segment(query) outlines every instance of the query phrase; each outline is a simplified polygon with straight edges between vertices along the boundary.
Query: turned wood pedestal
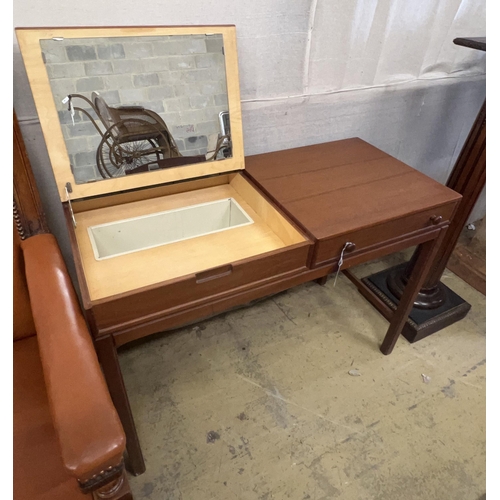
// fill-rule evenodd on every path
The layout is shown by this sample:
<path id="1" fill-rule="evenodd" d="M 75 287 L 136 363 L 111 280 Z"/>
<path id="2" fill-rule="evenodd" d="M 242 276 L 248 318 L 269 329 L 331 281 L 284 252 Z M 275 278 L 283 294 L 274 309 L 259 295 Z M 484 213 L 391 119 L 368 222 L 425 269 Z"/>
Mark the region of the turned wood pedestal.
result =
<path id="1" fill-rule="evenodd" d="M 461 203 L 436 256 L 435 262 L 429 271 L 413 305 L 402 333 L 408 341 L 413 343 L 441 330 L 446 327 L 464 318 L 470 310 L 471 305 L 441 282 L 441 277 L 471 212 L 486 182 L 486 101 L 482 106 L 446 185 L 463 196 Z M 399 265 L 361 279 L 348 272 L 345 274 L 357 287 L 364 297 L 387 319 L 391 318 L 399 303 L 417 257 L 416 253 L 409 263 Z M 456 38 L 455 44 L 479 50 L 486 51 L 486 38 Z"/>

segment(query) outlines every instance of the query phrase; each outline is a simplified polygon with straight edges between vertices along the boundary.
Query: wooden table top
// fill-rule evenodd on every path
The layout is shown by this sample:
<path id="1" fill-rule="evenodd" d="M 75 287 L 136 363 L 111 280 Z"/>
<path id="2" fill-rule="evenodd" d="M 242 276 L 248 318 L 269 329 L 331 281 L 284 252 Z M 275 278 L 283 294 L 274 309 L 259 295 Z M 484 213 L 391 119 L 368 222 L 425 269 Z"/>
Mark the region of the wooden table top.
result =
<path id="1" fill-rule="evenodd" d="M 359 138 L 343 140 L 246 157 L 246 172 L 279 205 L 318 241 L 337 235 L 369 227 L 457 201 L 461 196 L 438 182 L 380 150 Z"/>

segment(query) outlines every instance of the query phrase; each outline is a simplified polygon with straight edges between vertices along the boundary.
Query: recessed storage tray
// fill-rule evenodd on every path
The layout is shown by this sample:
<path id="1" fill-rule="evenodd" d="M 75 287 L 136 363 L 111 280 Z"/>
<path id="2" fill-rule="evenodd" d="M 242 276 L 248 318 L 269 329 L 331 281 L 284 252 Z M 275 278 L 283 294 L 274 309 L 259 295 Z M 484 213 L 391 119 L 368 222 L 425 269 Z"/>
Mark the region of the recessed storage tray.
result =
<path id="1" fill-rule="evenodd" d="M 106 301 L 106 314 L 112 310 L 109 300 L 131 294 L 132 303 L 120 308 L 120 317 L 126 317 L 135 305 L 133 297 L 137 291 L 148 287 L 163 288 L 165 304 L 171 307 L 186 300 L 185 291 L 191 300 L 206 297 L 217 290 L 230 289 L 306 266 L 311 242 L 290 222 L 241 174 L 236 173 L 87 200 L 77 200 L 72 204 L 77 225 L 74 229 L 79 256 L 90 303 Z M 140 301 L 141 310 L 148 310 L 148 301 Z M 183 226 L 184 232 L 169 231 L 176 226 Z M 129 234 L 118 242 L 117 235 Z M 101 230 L 108 231 L 107 237 L 102 237 Z M 99 307 L 94 307 L 94 314 L 99 315 Z M 175 222 L 171 224 L 170 217 L 174 217 Z"/>
<path id="2" fill-rule="evenodd" d="M 89 227 L 88 232 L 96 260 L 100 260 L 160 246 L 223 231 L 253 223 L 253 221 L 233 197 L 214 201 L 118 221 Z"/>

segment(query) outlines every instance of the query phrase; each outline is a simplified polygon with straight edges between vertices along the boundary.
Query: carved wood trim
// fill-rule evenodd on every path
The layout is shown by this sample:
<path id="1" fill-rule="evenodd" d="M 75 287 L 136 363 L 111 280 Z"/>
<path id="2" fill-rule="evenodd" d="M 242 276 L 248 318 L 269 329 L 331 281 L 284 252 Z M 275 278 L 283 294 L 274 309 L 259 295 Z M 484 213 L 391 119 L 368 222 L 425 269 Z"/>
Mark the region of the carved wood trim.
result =
<path id="1" fill-rule="evenodd" d="M 21 239 L 24 239 L 36 234 L 49 232 L 48 226 L 41 202 L 29 159 L 27 154 L 24 141 L 15 112 L 13 114 L 13 178 L 14 220 Z"/>
<path id="2" fill-rule="evenodd" d="M 469 134 L 446 185 L 463 196 L 451 224 L 442 246 L 439 251 L 435 263 L 426 281 L 425 288 L 433 288 L 438 284 L 452 253 L 456 246 L 460 236 L 486 182 L 486 101 L 484 101 Z"/>
<path id="3" fill-rule="evenodd" d="M 15 200 L 14 199 L 13 206 L 13 215 L 15 226 L 22 241 L 26 238 L 26 234 L 18 208 Z"/>

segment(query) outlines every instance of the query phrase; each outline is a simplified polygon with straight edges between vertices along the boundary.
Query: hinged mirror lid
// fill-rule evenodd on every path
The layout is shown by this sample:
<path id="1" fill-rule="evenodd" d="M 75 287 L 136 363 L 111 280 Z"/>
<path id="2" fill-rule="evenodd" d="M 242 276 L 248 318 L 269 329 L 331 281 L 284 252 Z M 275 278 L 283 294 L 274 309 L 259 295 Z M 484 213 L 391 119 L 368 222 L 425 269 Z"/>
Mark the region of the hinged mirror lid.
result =
<path id="1" fill-rule="evenodd" d="M 61 200 L 66 201 L 66 186 L 69 181 L 72 187 L 72 200 L 244 169 L 244 159 L 235 26 L 186 26 L 175 27 L 17 28 L 16 32 Z"/>

